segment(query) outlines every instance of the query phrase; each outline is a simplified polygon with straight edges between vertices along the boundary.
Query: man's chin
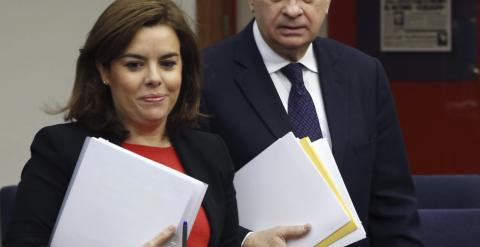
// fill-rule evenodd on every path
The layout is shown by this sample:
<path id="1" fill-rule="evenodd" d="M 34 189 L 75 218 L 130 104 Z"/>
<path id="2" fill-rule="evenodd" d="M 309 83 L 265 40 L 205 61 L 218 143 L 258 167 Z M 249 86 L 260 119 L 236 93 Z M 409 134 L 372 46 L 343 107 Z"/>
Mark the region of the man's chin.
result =
<path id="1" fill-rule="evenodd" d="M 296 51 L 294 50 L 305 51 L 310 43 L 311 42 L 306 42 L 303 40 L 288 40 L 290 41 L 286 41 L 278 43 L 279 46 L 286 50 L 287 50 Z"/>
<path id="2" fill-rule="evenodd" d="M 285 36 L 281 38 L 280 38 L 277 43 L 281 46 L 288 49 L 292 49 L 306 47 L 310 44 L 311 40 L 303 36 Z"/>

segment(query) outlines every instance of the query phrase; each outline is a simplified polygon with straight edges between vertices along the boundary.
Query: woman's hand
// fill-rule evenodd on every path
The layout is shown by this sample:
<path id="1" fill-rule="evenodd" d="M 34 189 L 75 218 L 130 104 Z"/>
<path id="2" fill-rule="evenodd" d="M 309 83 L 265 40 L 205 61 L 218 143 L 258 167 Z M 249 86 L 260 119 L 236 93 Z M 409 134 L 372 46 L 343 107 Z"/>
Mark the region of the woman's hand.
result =
<path id="1" fill-rule="evenodd" d="M 174 235 L 175 231 L 175 226 L 171 225 L 165 229 L 158 235 L 147 243 L 142 246 L 145 247 L 160 247 L 164 244 Z"/>
<path id="2" fill-rule="evenodd" d="M 311 228 L 310 223 L 305 225 L 291 226 L 279 226 L 265 230 L 251 233 L 244 242 L 243 247 L 287 247 L 287 240 L 299 238 L 305 235 L 309 232 Z"/>

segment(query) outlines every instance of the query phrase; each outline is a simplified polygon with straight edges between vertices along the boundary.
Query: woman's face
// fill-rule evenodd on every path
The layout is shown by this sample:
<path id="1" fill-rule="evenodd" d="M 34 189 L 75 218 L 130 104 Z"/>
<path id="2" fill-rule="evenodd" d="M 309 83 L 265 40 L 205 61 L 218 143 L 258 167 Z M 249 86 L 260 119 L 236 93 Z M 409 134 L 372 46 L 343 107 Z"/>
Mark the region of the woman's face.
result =
<path id="1" fill-rule="evenodd" d="M 143 27 L 136 34 L 124 53 L 111 62 L 110 70 L 98 65 L 103 80 L 110 85 L 114 105 L 118 115 L 127 129 L 138 128 L 165 127 L 166 121 L 178 98 L 181 86 L 182 76 L 182 61 L 180 51 L 180 42 L 174 30 L 169 26 L 160 24 L 150 27 Z"/>

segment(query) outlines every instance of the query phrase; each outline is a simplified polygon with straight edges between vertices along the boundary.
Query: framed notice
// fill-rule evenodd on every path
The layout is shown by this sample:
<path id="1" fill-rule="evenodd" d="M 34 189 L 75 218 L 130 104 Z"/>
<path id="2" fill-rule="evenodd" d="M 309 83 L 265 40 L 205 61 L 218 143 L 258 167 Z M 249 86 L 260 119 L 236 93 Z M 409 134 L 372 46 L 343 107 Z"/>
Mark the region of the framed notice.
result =
<path id="1" fill-rule="evenodd" d="M 477 24 L 477 16 L 480 16 L 479 0 L 352 0 L 357 2 L 357 16 L 351 20 L 353 28 L 350 32 L 357 34 L 356 45 L 362 51 L 381 60 L 391 80 L 407 81 L 469 81 L 478 80 L 478 73 L 479 55 L 477 47 L 480 28 Z M 394 19 L 394 11 L 398 12 L 396 23 Z M 424 23 L 415 26 L 411 23 Z M 442 35 L 446 34 L 446 40 Z M 344 16 L 341 20 L 348 18 Z"/>
<path id="2" fill-rule="evenodd" d="M 451 0 L 380 0 L 380 48 L 382 52 L 448 52 L 452 50 L 452 32 L 451 30 L 452 20 L 451 11 L 452 13 Z"/>

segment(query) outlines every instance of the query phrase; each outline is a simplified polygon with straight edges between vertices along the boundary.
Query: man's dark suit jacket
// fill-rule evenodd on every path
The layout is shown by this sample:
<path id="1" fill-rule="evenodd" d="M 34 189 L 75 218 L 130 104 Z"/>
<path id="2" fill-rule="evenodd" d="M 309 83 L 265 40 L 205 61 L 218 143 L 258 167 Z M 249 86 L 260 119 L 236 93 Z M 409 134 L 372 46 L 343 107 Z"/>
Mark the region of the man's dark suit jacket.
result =
<path id="1" fill-rule="evenodd" d="M 24 168 L 18 190 L 15 209 L 6 243 L 6 247 L 29 246 L 47 246 L 49 239 L 63 200 L 70 179 L 84 141 L 87 136 L 103 137 L 119 145 L 124 141 L 120 138 L 113 136 L 107 136 L 87 130 L 77 123 L 68 123 L 45 128 L 38 132 L 31 146 L 32 156 Z M 211 235 L 209 246 L 239 246 L 238 233 L 238 220 L 235 195 L 233 184 L 233 164 L 223 141 L 218 136 L 203 132 L 185 129 L 170 136 L 173 145 L 187 174 L 209 184 L 203 203 L 209 222 L 211 230 Z"/>
<path id="2" fill-rule="evenodd" d="M 419 223 L 414 192 L 401 133 L 387 79 L 379 61 L 354 49 L 324 38 L 317 38 L 312 44 L 318 64 L 321 87 L 332 141 L 332 151 L 360 218 L 367 232 L 368 239 L 358 242 L 355 246 L 422 246 L 419 234 Z M 288 117 L 266 68 L 253 38 L 252 22 L 242 32 L 224 41 L 205 49 L 203 53 L 204 83 L 202 102 L 202 112 L 210 115 L 203 123 L 205 128 L 221 136 L 228 146 L 237 170 L 271 144 L 291 130 Z"/>

